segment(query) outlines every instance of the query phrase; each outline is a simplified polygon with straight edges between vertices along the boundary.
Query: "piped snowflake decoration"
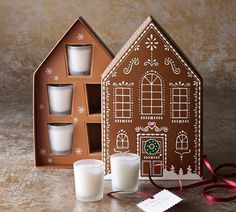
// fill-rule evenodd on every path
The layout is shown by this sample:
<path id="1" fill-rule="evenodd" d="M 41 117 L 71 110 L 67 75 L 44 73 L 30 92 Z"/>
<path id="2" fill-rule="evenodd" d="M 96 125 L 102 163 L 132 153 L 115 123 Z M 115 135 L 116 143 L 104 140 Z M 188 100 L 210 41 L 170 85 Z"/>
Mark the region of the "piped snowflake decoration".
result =
<path id="1" fill-rule="evenodd" d="M 52 163 L 52 158 L 48 158 L 47 162 L 48 160 L 48 163 Z"/>
<path id="2" fill-rule="evenodd" d="M 79 40 L 83 40 L 85 36 L 84 35 L 83 33 L 78 33 L 77 38 Z"/>
<path id="3" fill-rule="evenodd" d="M 40 104 L 39 106 L 39 110 L 40 108 L 41 110 L 44 108 L 43 104 Z"/>
<path id="4" fill-rule="evenodd" d="M 146 44 L 148 49 L 150 48 L 151 52 L 152 51 L 158 47 L 156 45 L 159 43 L 155 40 L 157 40 L 155 37 L 154 38 L 152 33 L 149 38 L 146 39 L 149 40 L 144 43 Z"/>
<path id="5" fill-rule="evenodd" d="M 107 80 L 105 83 L 106 86 L 109 86 L 110 84 L 110 80 Z"/>
<path id="6" fill-rule="evenodd" d="M 82 150 L 80 147 L 77 147 L 75 151 L 76 156 L 77 155 L 81 155 L 83 151 Z"/>
<path id="7" fill-rule="evenodd" d="M 39 154 L 43 157 L 45 154 L 46 156 L 46 150 L 43 148 L 42 147 L 39 151 Z"/>
<path id="8" fill-rule="evenodd" d="M 117 72 L 115 71 L 113 71 L 111 75 L 113 76 L 111 77 L 116 77 L 117 76 Z"/>
<path id="9" fill-rule="evenodd" d="M 54 79 L 56 81 L 60 80 L 59 79 L 59 77 L 58 76 L 54 76 L 53 80 Z"/>
<path id="10" fill-rule="evenodd" d="M 187 76 L 191 78 L 193 77 L 193 73 L 189 70 L 188 69 Z"/>
<path id="11" fill-rule="evenodd" d="M 170 49 L 170 46 L 167 44 L 164 45 L 164 50 L 167 51 L 171 50 Z"/>
<path id="12" fill-rule="evenodd" d="M 140 45 L 138 44 L 134 46 L 134 51 L 139 51 L 140 47 Z"/>
<path id="13" fill-rule="evenodd" d="M 80 114 L 83 114 L 85 112 L 85 108 L 83 106 L 79 106 L 77 110 Z"/>
<path id="14" fill-rule="evenodd" d="M 54 70 L 50 67 L 47 67 L 45 72 L 46 72 L 47 75 L 51 75 L 53 71 Z"/>

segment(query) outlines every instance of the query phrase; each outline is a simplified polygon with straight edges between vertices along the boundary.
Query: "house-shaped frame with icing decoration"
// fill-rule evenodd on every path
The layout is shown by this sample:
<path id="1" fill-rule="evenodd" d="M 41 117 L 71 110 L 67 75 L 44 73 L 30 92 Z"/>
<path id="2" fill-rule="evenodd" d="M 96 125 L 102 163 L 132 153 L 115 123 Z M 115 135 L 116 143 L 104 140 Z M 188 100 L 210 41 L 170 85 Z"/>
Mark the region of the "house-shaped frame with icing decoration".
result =
<path id="1" fill-rule="evenodd" d="M 152 17 L 148 17 L 128 41 L 106 69 L 102 77 L 102 127 L 103 157 L 106 167 L 106 174 L 110 174 L 110 155 L 116 152 L 131 152 L 140 155 L 141 160 L 140 175 L 140 179 L 147 179 L 149 171 L 154 179 L 178 179 L 176 173 L 181 179 L 192 180 L 202 179 L 202 91 L 203 83 L 200 75 L 175 43 Z M 153 168 L 154 164 L 162 164 L 164 165 Z"/>

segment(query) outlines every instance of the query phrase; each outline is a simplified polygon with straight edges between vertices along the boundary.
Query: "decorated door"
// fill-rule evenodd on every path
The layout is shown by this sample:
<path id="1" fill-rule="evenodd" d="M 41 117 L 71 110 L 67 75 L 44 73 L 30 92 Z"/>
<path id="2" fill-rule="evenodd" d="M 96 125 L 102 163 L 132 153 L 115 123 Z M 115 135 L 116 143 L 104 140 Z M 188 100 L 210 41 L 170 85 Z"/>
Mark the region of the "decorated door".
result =
<path id="1" fill-rule="evenodd" d="M 149 173 L 149 169 L 151 172 L 151 176 L 158 177 L 164 176 L 163 175 L 163 166 L 155 167 L 153 166 L 156 164 L 163 164 L 165 163 L 164 159 L 165 149 L 165 143 L 166 135 L 162 134 L 138 134 L 139 149 L 139 153 L 141 160 L 141 168 L 140 172 L 142 177 L 147 177 Z"/>

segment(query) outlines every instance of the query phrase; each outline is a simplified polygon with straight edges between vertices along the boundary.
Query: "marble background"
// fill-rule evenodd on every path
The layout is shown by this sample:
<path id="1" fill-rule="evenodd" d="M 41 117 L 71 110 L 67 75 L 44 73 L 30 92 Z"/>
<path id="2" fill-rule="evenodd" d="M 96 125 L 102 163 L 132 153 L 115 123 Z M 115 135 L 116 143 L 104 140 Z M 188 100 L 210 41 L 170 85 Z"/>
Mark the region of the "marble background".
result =
<path id="1" fill-rule="evenodd" d="M 1 94 L 10 95 L 27 95 L 30 99 L 32 88 L 32 73 L 42 61 L 48 53 L 67 30 L 77 17 L 83 16 L 86 20 L 114 53 L 118 51 L 149 14 L 153 15 L 162 26 L 170 35 L 182 49 L 202 75 L 204 79 L 204 85 L 207 87 L 236 87 L 236 29 L 235 25 L 236 21 L 236 0 L 203 0 L 199 1 L 195 0 L 155 0 L 125 0 L 121 1 L 105 0 L 69 0 L 65 1 L 53 0 L 48 1 L 46 0 L 1 0 L 0 5 L 0 86 Z"/>

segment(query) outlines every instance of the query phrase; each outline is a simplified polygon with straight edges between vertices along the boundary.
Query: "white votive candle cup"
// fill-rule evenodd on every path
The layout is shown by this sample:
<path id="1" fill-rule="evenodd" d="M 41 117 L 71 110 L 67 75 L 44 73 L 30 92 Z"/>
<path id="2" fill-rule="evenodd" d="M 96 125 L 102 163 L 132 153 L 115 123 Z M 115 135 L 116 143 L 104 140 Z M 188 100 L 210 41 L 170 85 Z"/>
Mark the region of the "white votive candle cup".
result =
<path id="1" fill-rule="evenodd" d="M 74 174 L 75 184 L 76 196 L 77 200 L 81 201 L 90 202 L 101 200 L 103 197 L 103 191 L 104 169 L 104 164 L 101 160 L 89 159 L 83 159 L 85 160 L 81 160 L 74 162 L 73 166 L 74 168 Z"/>
<path id="2" fill-rule="evenodd" d="M 52 154 L 59 155 L 64 155 L 71 154 L 72 147 L 73 131 L 73 126 L 75 126 L 71 123 L 67 124 L 60 124 L 54 123 L 56 124 L 48 124 L 48 130 L 49 138 L 50 150 Z"/>
<path id="3" fill-rule="evenodd" d="M 86 44 L 88 45 L 68 45 L 66 46 L 67 50 L 67 55 L 69 74 L 72 75 L 78 76 L 85 75 L 89 75 L 90 73 L 91 65 L 92 49 L 93 49 L 91 44 Z"/>
<path id="4" fill-rule="evenodd" d="M 139 170 L 140 166 L 140 158 L 138 155 L 131 153 L 116 153 L 112 155 L 111 156 L 111 164 L 112 184 L 112 190 L 115 191 L 120 190 L 118 191 L 136 192 L 138 189 Z"/>
<path id="5" fill-rule="evenodd" d="M 73 85 L 69 85 L 57 84 L 55 85 L 48 85 L 48 91 L 49 103 L 50 113 L 53 114 L 57 115 L 70 114 L 71 110 L 72 97 L 73 89 Z"/>

